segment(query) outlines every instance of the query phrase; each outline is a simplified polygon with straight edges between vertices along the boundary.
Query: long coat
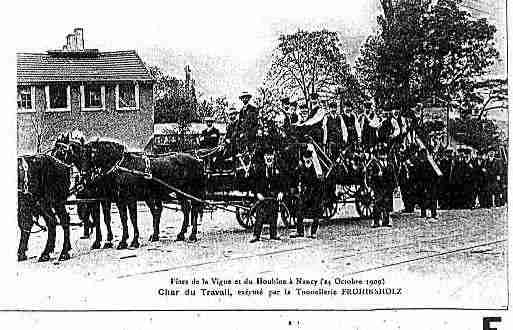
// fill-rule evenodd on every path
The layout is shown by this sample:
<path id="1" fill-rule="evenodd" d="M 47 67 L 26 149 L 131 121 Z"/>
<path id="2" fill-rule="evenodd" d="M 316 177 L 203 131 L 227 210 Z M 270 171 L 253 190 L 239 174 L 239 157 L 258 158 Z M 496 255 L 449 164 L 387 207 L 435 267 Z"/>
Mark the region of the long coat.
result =
<path id="1" fill-rule="evenodd" d="M 239 115 L 239 134 L 242 143 L 253 143 L 255 142 L 258 129 L 258 119 L 259 113 L 257 108 L 251 104 L 247 104 L 247 105 L 243 107 Z"/>

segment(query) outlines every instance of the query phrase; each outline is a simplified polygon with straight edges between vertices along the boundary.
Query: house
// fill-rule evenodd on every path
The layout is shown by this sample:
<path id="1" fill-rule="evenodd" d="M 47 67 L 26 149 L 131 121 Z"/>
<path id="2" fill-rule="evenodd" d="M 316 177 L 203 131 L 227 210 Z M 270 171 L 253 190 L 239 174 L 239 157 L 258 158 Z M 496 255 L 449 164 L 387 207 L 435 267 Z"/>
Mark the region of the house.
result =
<path id="1" fill-rule="evenodd" d="M 84 133 L 86 140 L 99 137 L 119 140 L 130 149 L 143 149 L 153 133 L 154 113 L 154 101 L 153 78 L 136 52 L 132 50 L 120 51 L 100 52 L 96 49 L 84 49 L 83 29 L 77 28 L 74 33 L 67 36 L 65 45 L 60 50 L 50 50 L 44 53 L 17 53 L 17 153 L 39 152 L 52 146 L 54 140 L 59 134 L 77 129 Z"/>

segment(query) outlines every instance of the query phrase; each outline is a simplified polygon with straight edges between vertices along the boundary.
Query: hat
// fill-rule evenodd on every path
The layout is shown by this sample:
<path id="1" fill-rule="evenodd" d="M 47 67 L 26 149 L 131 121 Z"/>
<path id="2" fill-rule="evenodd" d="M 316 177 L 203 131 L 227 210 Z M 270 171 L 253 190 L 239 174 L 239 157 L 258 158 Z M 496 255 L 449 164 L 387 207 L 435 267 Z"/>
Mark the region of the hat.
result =
<path id="1" fill-rule="evenodd" d="M 227 113 L 230 114 L 237 113 L 238 111 L 236 107 L 232 106 L 228 108 Z"/>
<path id="2" fill-rule="evenodd" d="M 368 101 L 364 102 L 364 104 L 365 108 L 370 109 L 372 108 L 372 102 Z"/>
<path id="3" fill-rule="evenodd" d="M 330 102 L 328 106 L 330 108 L 337 108 L 337 103 L 335 102 Z"/>
<path id="4" fill-rule="evenodd" d="M 213 122 L 214 120 L 214 118 L 210 116 L 208 116 L 204 118 L 204 121 L 207 122 Z"/>
<path id="5" fill-rule="evenodd" d="M 296 107 L 298 103 L 295 99 L 294 101 L 289 101 L 289 105 L 292 106 Z"/>
<path id="6" fill-rule="evenodd" d="M 314 92 L 314 93 L 311 94 L 310 97 L 311 100 L 316 100 L 320 97 L 319 96 L 318 94 Z"/>
<path id="7" fill-rule="evenodd" d="M 281 103 L 284 104 L 290 104 L 290 98 L 288 97 L 284 97 L 282 98 L 281 99 Z"/>
<path id="8" fill-rule="evenodd" d="M 307 149 L 303 154 L 303 158 L 312 158 L 313 154 L 311 150 Z"/>
<path id="9" fill-rule="evenodd" d="M 302 103 L 299 107 L 299 109 L 308 109 L 308 105 L 306 103 Z"/>
<path id="10" fill-rule="evenodd" d="M 352 107 L 353 105 L 351 101 L 349 100 L 345 100 L 343 104 L 344 104 L 344 106 L 348 107 Z"/>
<path id="11" fill-rule="evenodd" d="M 244 93 L 243 91 L 239 97 L 239 99 L 247 98 L 251 98 L 253 96 L 248 92 L 244 91 Z"/>

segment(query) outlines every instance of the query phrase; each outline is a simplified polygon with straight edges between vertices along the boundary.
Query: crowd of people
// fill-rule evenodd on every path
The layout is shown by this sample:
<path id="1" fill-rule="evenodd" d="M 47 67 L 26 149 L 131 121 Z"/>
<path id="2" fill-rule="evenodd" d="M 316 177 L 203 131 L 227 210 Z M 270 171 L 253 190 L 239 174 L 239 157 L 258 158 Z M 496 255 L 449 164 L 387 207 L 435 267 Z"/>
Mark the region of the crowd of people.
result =
<path id="1" fill-rule="evenodd" d="M 228 122 L 224 141 L 219 140 L 219 131 L 213 127 L 211 118 L 207 119 L 208 127 L 202 134 L 202 146 L 211 148 L 223 145 L 223 158 L 228 159 L 249 150 L 256 150 L 263 166 L 256 166 L 255 194 L 263 204 L 275 205 L 289 193 L 299 193 L 300 199 L 296 234 L 290 237 L 304 236 L 303 218 L 307 216 L 313 218 L 310 236 L 315 237 L 322 210 L 320 206 L 321 191 L 327 186 L 318 170 L 311 165 L 315 160 L 310 149 L 304 151 L 297 165 L 295 191 L 286 191 L 272 159 L 291 142 L 312 142 L 319 146 L 334 162 L 346 168 L 346 175 L 356 175 L 365 171 L 375 195 L 374 221 L 373 226 L 391 226 L 390 215 L 392 211 L 394 189 L 400 187 L 405 212 L 412 213 L 418 205 L 422 215 L 436 218 L 438 209 L 468 208 L 500 206 L 506 204 L 506 165 L 503 157 L 499 157 L 492 151 L 478 155 L 469 148 L 456 149 L 443 148 L 436 138 L 428 138 L 425 144 L 418 134 L 421 124 L 422 103 L 409 110 L 388 109 L 378 112 L 369 101 L 363 104 L 363 112 L 358 113 L 351 102 L 321 102 L 315 93 L 310 96 L 309 105 L 292 100 L 286 97 L 281 100 L 281 107 L 267 109 L 264 114 L 255 106 L 250 103 L 251 97 L 250 93 L 241 93 L 242 108 L 231 107 L 227 112 Z M 266 210 L 258 217 L 262 219 L 255 226 L 254 241 L 259 240 L 262 222 L 271 222 L 271 238 L 276 238 L 276 212 Z"/>

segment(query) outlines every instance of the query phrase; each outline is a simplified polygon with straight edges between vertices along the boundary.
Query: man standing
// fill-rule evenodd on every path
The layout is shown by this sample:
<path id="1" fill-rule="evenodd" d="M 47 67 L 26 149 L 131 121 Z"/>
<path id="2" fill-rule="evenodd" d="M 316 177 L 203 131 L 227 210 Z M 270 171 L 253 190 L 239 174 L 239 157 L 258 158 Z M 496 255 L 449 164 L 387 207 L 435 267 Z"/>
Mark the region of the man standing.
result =
<path id="1" fill-rule="evenodd" d="M 400 154 L 400 160 L 398 177 L 404 208 L 404 213 L 413 213 L 417 202 L 419 202 L 417 196 L 419 195 L 416 188 L 420 185 L 416 177 L 417 171 L 415 171 L 415 165 L 417 165 L 417 151 L 415 145 L 411 145 L 411 146 L 404 148 Z"/>
<path id="2" fill-rule="evenodd" d="M 322 214 L 322 210 L 323 188 L 321 180 L 317 175 L 313 163 L 313 154 L 311 150 L 306 150 L 303 154 L 303 160 L 298 169 L 298 182 L 299 200 L 297 208 L 297 212 L 296 233 L 290 236 L 291 238 L 304 237 L 304 225 L 303 221 L 305 217 L 311 217 L 313 221 L 310 232 L 310 238 L 316 238 L 316 234 L 319 224 L 319 219 Z"/>
<path id="3" fill-rule="evenodd" d="M 316 93 L 312 93 L 310 96 L 310 109 L 309 118 L 312 118 L 317 113 L 320 108 L 319 101 L 319 95 Z"/>
<path id="4" fill-rule="evenodd" d="M 225 142 L 225 149 L 224 154 L 225 158 L 229 158 L 234 156 L 237 152 L 238 134 L 239 136 L 238 129 L 238 112 L 235 107 L 231 106 L 227 112 L 228 120 L 228 124 L 226 129 Z"/>
<path id="5" fill-rule="evenodd" d="M 239 116 L 239 140 L 241 144 L 241 147 L 245 147 L 250 148 L 255 144 L 258 129 L 258 125 L 259 113 L 257 108 L 249 103 L 249 102 L 252 97 L 252 95 L 247 92 L 243 92 L 239 97 L 243 105 L 240 111 Z"/>
<path id="6" fill-rule="evenodd" d="M 207 127 L 201 133 L 200 147 L 205 148 L 213 148 L 217 147 L 219 140 L 220 136 L 220 132 L 217 128 L 213 126 L 214 119 L 211 117 L 206 117 L 205 120 Z"/>
<path id="7" fill-rule="evenodd" d="M 365 112 L 362 117 L 361 124 L 362 143 L 367 151 L 372 151 L 375 147 L 377 143 L 378 135 L 378 128 L 380 124 L 380 120 L 375 111 L 372 107 L 372 102 L 365 102 Z"/>
<path id="8" fill-rule="evenodd" d="M 429 209 L 431 213 L 431 218 L 436 219 L 437 217 L 437 207 L 438 193 L 437 191 L 440 178 L 433 168 L 428 158 L 428 151 L 426 148 L 422 148 L 419 152 L 416 180 L 419 180 L 420 194 L 421 217 L 427 217 L 427 213 L 426 210 Z"/>
<path id="9" fill-rule="evenodd" d="M 358 117 L 352 108 L 352 103 L 347 99 L 344 103 L 344 111 L 342 115 L 342 118 L 347 129 L 348 135 L 348 144 L 353 145 L 357 144 L 361 140 L 361 136 L 360 125 L 358 121 Z"/>
<path id="10" fill-rule="evenodd" d="M 323 138 L 322 121 L 323 114 L 321 106 L 319 102 L 319 95 L 316 93 L 311 93 L 311 100 L 309 118 L 312 120 L 309 126 L 309 130 L 308 135 L 310 135 L 315 142 L 321 146 Z"/>
<path id="11" fill-rule="evenodd" d="M 395 142 L 400 133 L 400 129 L 399 125 L 396 120 L 392 115 L 392 111 L 388 110 L 389 111 L 384 111 L 385 115 L 385 119 L 382 122 L 378 131 L 378 141 L 384 145 L 385 149 L 389 150 L 394 142 Z"/>
<path id="12" fill-rule="evenodd" d="M 281 107 L 276 115 L 282 114 L 285 116 L 284 127 L 288 130 L 291 124 L 290 116 L 288 114 L 290 103 L 290 98 L 288 97 L 283 97 L 281 100 Z"/>
<path id="13" fill-rule="evenodd" d="M 378 145 L 378 157 L 376 161 L 370 165 L 369 171 L 370 175 L 370 185 L 374 191 L 375 195 L 375 204 L 373 212 L 373 221 L 372 228 L 376 228 L 380 226 L 387 227 L 391 227 L 390 218 L 390 213 L 393 209 L 393 192 L 395 187 L 394 178 L 391 165 L 387 158 L 387 152 L 383 145 Z"/>
<path id="14" fill-rule="evenodd" d="M 291 125 L 297 124 L 298 120 L 299 122 L 299 117 L 297 111 L 297 101 L 291 101 L 290 100 L 289 105 L 287 112 L 287 116 Z"/>
<path id="15" fill-rule="evenodd" d="M 256 155 L 256 162 L 254 170 L 254 192 L 258 200 L 256 209 L 253 239 L 249 242 L 253 243 L 260 240 L 263 224 L 270 224 L 270 240 L 279 240 L 277 233 L 277 219 L 279 206 L 279 202 L 283 200 L 283 193 L 286 188 L 286 181 L 281 170 L 277 168 L 274 152 L 271 146 L 267 146 Z"/>
<path id="16" fill-rule="evenodd" d="M 346 143 L 348 138 L 348 133 L 344 123 L 341 117 L 337 113 L 337 102 L 330 102 L 328 108 L 328 113 L 323 119 L 322 125 L 323 131 L 323 145 L 328 154 L 332 160 L 336 160 L 340 155 L 341 149 L 341 145 Z"/>

